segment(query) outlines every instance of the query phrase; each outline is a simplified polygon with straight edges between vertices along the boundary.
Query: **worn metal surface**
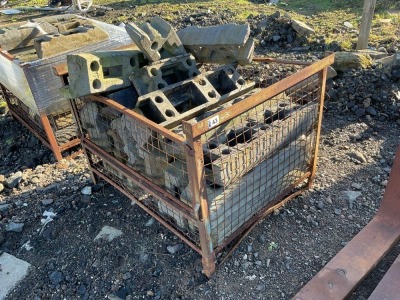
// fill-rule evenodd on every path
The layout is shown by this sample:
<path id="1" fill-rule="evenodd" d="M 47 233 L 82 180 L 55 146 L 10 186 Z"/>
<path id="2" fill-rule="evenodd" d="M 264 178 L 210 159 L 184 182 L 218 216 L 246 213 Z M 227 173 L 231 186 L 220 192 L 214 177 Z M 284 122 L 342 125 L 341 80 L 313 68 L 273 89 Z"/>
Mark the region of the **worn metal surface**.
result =
<path id="1" fill-rule="evenodd" d="M 344 299 L 350 295 L 355 290 L 358 285 L 372 270 L 393 246 L 397 244 L 400 238 L 400 148 L 398 148 L 395 159 L 385 192 L 379 210 L 373 219 L 329 262 L 305 285 L 293 299 L 296 300 Z M 372 299 L 398 299 L 399 275 L 399 262 L 397 260 L 395 264 L 384 280 L 381 286 L 371 295 Z M 386 292 L 389 296 L 387 298 L 383 297 Z M 396 295 L 391 298 L 390 295 Z"/>

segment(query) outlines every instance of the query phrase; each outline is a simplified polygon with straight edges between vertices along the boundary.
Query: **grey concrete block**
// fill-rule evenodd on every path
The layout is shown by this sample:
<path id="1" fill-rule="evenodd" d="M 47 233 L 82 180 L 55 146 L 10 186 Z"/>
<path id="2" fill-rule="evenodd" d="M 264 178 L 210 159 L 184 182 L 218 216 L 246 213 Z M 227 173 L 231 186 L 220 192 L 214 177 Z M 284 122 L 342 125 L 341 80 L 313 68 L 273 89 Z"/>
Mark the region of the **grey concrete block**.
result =
<path id="1" fill-rule="evenodd" d="M 220 186 L 227 186 L 238 180 L 263 160 L 270 155 L 309 130 L 313 124 L 315 124 L 318 112 L 318 105 L 312 104 L 297 109 L 283 120 L 277 120 L 268 125 L 261 123 L 248 123 L 233 127 L 230 131 L 226 132 L 227 140 L 218 146 L 216 141 L 211 140 L 209 144 L 213 144 L 213 147 L 205 147 L 205 157 L 208 157 L 211 162 L 206 169 L 206 179 Z"/>
<path id="2" fill-rule="evenodd" d="M 157 91 L 145 95 L 138 98 L 137 109 L 141 111 L 145 117 L 162 126 L 168 128 L 172 128 L 178 125 L 183 120 L 187 120 L 199 115 L 207 110 L 210 110 L 234 98 L 244 94 L 254 87 L 254 83 L 247 83 L 236 71 L 232 66 L 226 66 L 213 72 L 209 72 L 204 75 L 198 75 L 192 79 L 177 83 Z"/>
<path id="3" fill-rule="evenodd" d="M 155 62 L 143 67 L 137 71 L 131 74 L 130 79 L 137 91 L 139 95 L 144 95 L 149 93 L 166 87 L 169 85 L 177 83 L 191 78 L 200 74 L 200 72 L 196 66 L 196 61 L 189 54 L 169 58 Z"/>
<path id="4" fill-rule="evenodd" d="M 126 31 L 148 60 L 154 62 L 164 58 L 185 54 L 186 52 L 182 44 L 172 26 L 158 16 L 151 18 L 150 23 L 145 23 L 139 26 L 133 23 L 130 23 L 125 26 Z"/>
<path id="5" fill-rule="evenodd" d="M 26 277 L 27 274 L 31 265 L 27 262 L 17 258 L 14 256 L 4 252 L 4 253 L 0 255 L 0 264 L 1 268 L 0 275 L 0 300 L 4 300 L 9 292 L 14 289 L 17 284 Z"/>
<path id="6" fill-rule="evenodd" d="M 109 39 L 109 35 L 101 29 L 96 27 L 79 27 L 72 30 L 66 35 L 47 35 L 39 37 L 34 40 L 34 45 L 37 55 L 40 59 L 43 58 L 52 56 L 78 48 L 83 46 L 100 42 Z"/>
<path id="7" fill-rule="evenodd" d="M 141 52 L 137 50 L 126 50 L 124 51 L 113 51 L 89 53 L 68 55 L 67 57 L 69 76 L 69 85 L 61 89 L 60 92 L 65 98 L 75 98 L 91 94 L 120 89 L 132 85 L 128 77 L 135 71 L 147 63 Z"/>
<path id="8" fill-rule="evenodd" d="M 193 26 L 189 26 L 178 31 L 178 35 L 182 43 L 186 47 L 192 47 L 190 46 L 202 47 L 213 46 L 230 47 L 232 46 L 239 47 L 243 46 L 247 41 L 250 35 L 250 27 L 248 24 L 244 25 L 228 24 L 223 24 L 223 25 L 204 27 Z"/>
<path id="9" fill-rule="evenodd" d="M 58 33 L 58 29 L 54 26 L 49 23 L 45 22 L 40 22 L 38 23 L 28 22 L 33 25 L 30 27 L 21 27 L 25 25 L 22 25 L 20 28 L 16 29 L 5 30 L 5 32 L 0 34 L 0 48 L 7 51 L 18 49 L 34 45 L 34 39 L 38 37 L 42 36 L 46 34 L 53 34 Z"/>
<path id="10" fill-rule="evenodd" d="M 229 64 L 234 63 L 245 64 L 249 64 L 252 60 L 254 49 L 254 41 L 249 39 L 250 31 L 249 25 L 224 24 L 219 26 L 203 27 L 189 26 L 179 31 L 178 34 L 183 44 L 195 57 L 198 62 L 207 63 Z"/>

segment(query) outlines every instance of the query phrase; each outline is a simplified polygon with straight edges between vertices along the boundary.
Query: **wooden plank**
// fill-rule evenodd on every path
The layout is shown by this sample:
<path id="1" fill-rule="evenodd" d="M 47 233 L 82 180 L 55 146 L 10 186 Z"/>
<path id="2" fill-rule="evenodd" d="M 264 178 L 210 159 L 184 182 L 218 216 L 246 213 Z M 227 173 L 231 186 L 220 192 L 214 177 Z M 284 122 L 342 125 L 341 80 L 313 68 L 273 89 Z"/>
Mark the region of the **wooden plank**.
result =
<path id="1" fill-rule="evenodd" d="M 361 21 L 358 40 L 356 48 L 358 50 L 366 49 L 368 45 L 368 41 L 369 39 L 370 33 L 375 7 L 377 0 L 365 0 L 364 4 L 363 13 Z"/>

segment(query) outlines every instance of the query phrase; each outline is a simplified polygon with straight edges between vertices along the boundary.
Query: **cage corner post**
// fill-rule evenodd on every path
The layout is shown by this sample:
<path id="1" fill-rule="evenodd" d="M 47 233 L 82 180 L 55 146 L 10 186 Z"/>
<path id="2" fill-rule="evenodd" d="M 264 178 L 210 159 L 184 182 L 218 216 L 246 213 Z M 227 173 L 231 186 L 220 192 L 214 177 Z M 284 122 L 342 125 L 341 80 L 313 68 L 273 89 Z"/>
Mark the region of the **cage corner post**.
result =
<path id="1" fill-rule="evenodd" d="M 327 74 L 328 66 L 326 66 L 318 73 L 319 85 L 320 87 L 318 92 L 319 94 L 319 105 L 317 123 L 315 124 L 316 128 L 315 149 L 310 163 L 311 165 L 311 173 L 308 180 L 307 187 L 311 188 L 314 182 L 316 174 L 317 168 L 317 164 L 319 152 L 319 145 L 321 132 L 322 118 L 323 118 L 324 102 L 325 97 L 326 87 Z M 332 57 L 328 57 L 332 59 Z"/>
<path id="2" fill-rule="evenodd" d="M 211 228 L 209 210 L 207 198 L 203 152 L 201 142 L 201 136 L 194 137 L 193 132 L 193 126 L 188 122 L 183 121 L 183 130 L 186 135 L 187 141 L 186 154 L 188 174 L 189 174 L 190 189 L 192 194 L 192 206 L 194 215 L 197 221 L 199 231 L 201 252 L 202 258 L 203 272 L 208 278 L 215 272 L 216 262 L 214 247 L 211 236 Z"/>

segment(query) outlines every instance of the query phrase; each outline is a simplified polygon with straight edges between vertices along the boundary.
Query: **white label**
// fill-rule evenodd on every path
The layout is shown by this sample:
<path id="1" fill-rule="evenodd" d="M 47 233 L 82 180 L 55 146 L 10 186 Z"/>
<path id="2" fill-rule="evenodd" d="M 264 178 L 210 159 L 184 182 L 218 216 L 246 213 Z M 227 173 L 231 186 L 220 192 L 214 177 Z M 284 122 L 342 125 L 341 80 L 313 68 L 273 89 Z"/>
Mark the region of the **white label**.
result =
<path id="1" fill-rule="evenodd" d="M 208 127 L 209 129 L 218 125 L 219 123 L 219 117 L 218 115 L 208 120 Z"/>

